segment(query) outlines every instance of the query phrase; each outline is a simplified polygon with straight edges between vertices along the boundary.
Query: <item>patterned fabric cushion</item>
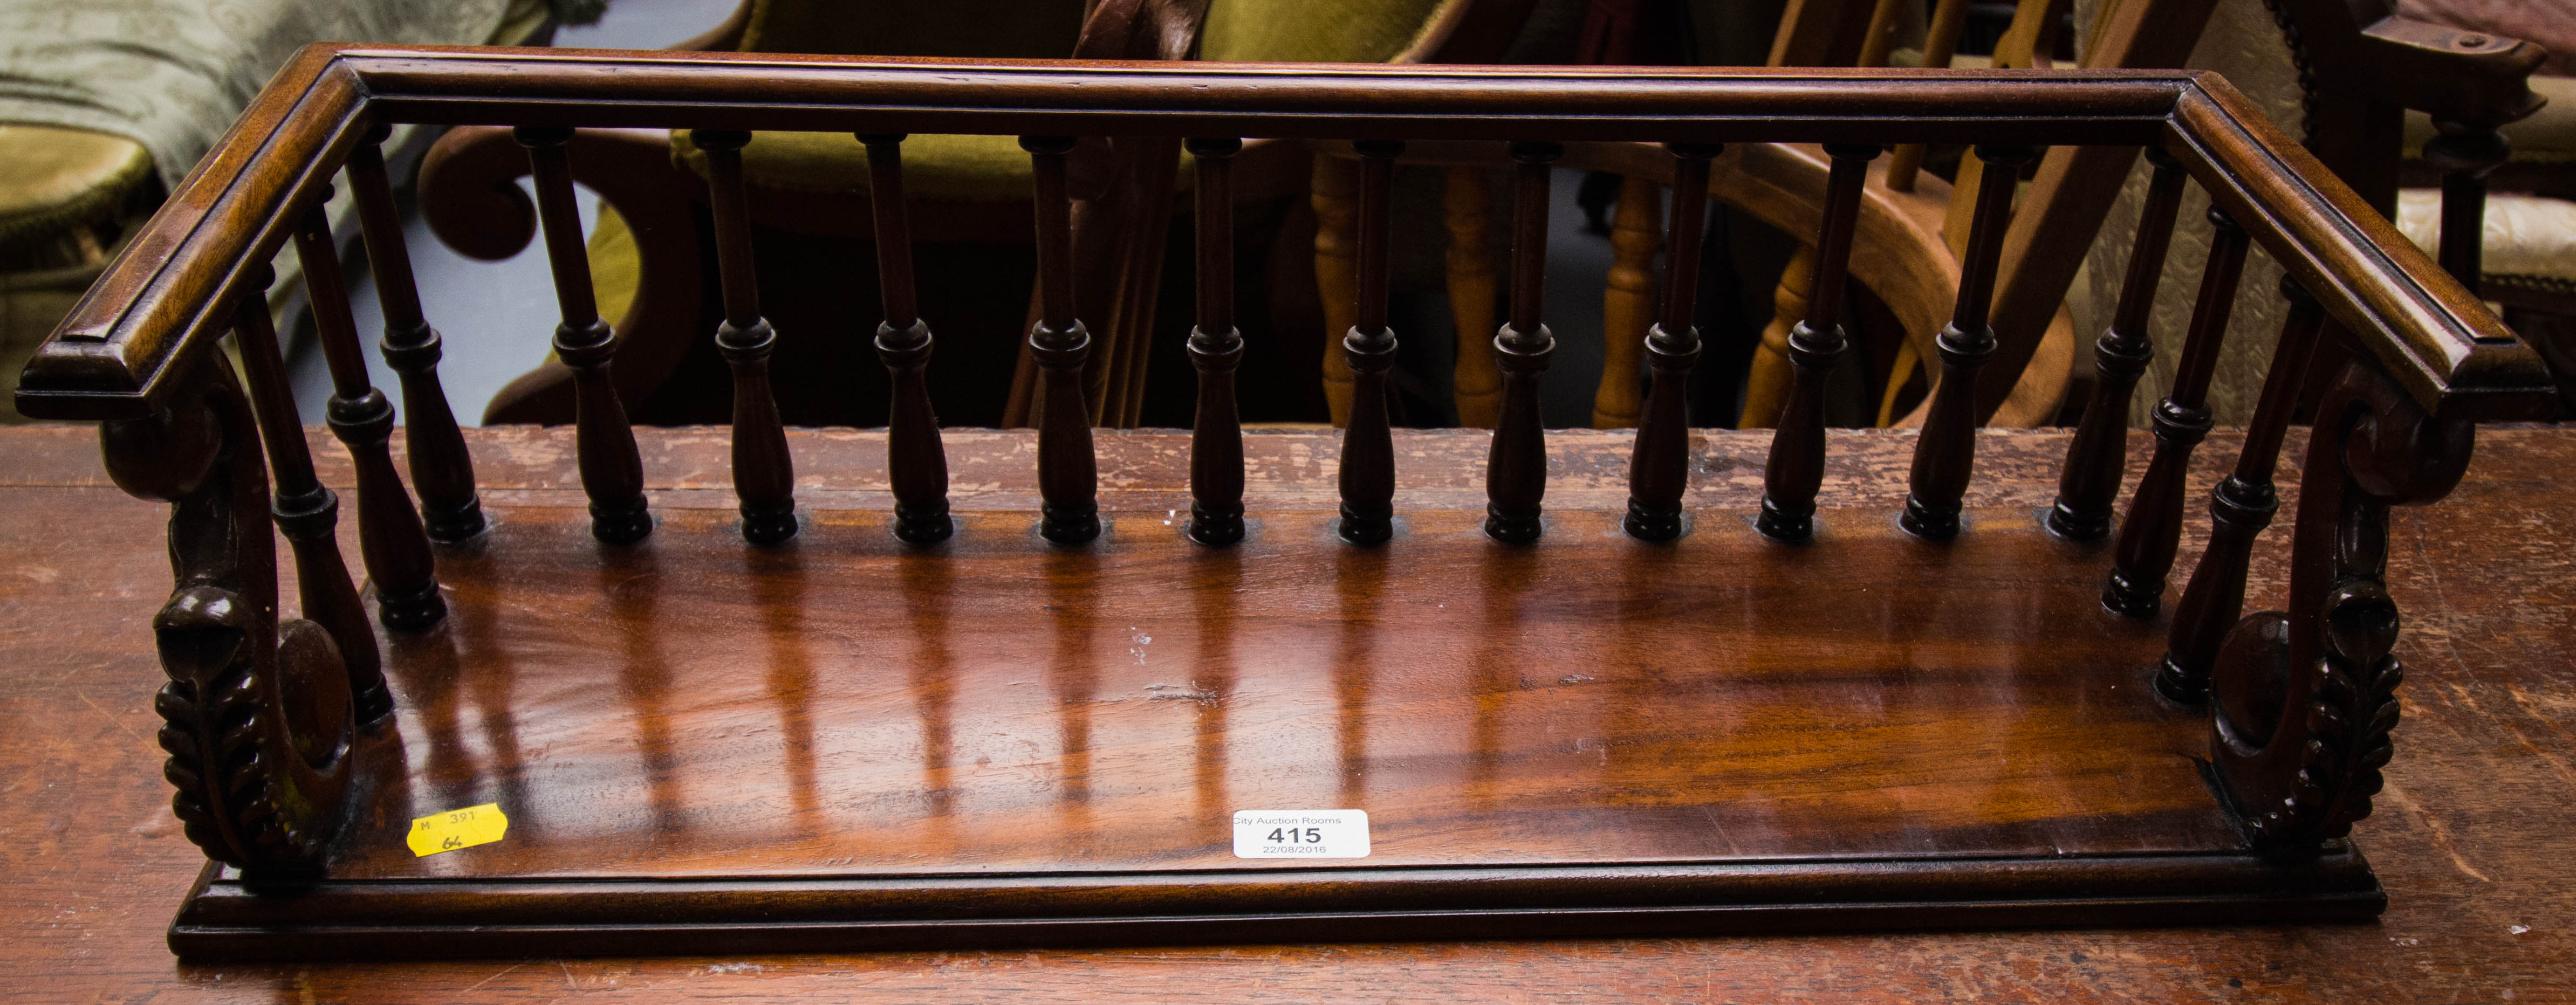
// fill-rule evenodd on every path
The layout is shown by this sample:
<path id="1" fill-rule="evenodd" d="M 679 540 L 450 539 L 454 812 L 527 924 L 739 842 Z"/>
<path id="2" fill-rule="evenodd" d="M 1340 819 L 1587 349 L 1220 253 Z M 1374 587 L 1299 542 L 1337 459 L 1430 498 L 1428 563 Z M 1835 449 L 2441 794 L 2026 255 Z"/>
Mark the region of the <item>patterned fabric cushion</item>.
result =
<path id="1" fill-rule="evenodd" d="M 2485 212 L 2482 245 L 2482 270 L 2487 276 L 2535 278 L 2563 283 L 2576 282 L 2576 202 L 2530 195 L 2490 194 Z M 2407 189 L 2400 192 L 2396 224 L 2406 237 L 2431 254 L 2440 241 L 2441 192 L 2437 189 Z"/>

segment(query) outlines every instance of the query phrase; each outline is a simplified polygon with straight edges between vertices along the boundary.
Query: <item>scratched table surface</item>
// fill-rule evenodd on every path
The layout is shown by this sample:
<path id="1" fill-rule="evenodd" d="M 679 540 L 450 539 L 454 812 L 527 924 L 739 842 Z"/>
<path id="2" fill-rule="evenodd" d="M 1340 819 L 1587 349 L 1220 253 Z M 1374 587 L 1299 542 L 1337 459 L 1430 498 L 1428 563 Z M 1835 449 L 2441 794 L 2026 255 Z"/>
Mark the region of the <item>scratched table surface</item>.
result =
<path id="1" fill-rule="evenodd" d="M 2376 924 L 1864 934 L 1825 936 L 922 952 L 865 955 L 200 966 L 177 964 L 161 941 L 171 914 L 202 862 L 169 814 L 149 696 L 160 682 L 147 624 L 169 589 L 159 506 L 127 498 L 106 481 L 87 427 L 0 428 L 0 659 L 0 805 L 0 999 L 37 1001 L 754 1000 L 794 995 L 846 1001 L 1694 1001 L 2008 999 L 2195 1001 L 2576 1001 L 2576 688 L 2569 643 L 2576 640 L 2575 510 L 2576 430 L 2526 426 L 2482 430 L 2476 463 L 2451 499 L 2393 520 L 2391 590 L 2406 614 L 2404 720 L 2378 813 L 2356 831 L 2391 900 Z M 469 430 L 490 508 L 580 505 L 568 431 Z M 1101 436 L 1103 510 L 1142 519 L 1185 507 L 1185 435 L 1134 432 Z M 797 432 L 801 501 L 818 511 L 884 509 L 881 437 L 863 431 Z M 730 508 L 720 430 L 638 431 L 657 509 Z M 1400 509 L 1478 506 L 1481 432 L 1399 434 Z M 1035 509 L 1032 442 L 1022 434 L 956 432 L 949 439 L 960 509 Z M 1306 508 L 1331 497 L 1334 434 L 1285 431 L 1253 435 L 1248 503 Z M 2051 498 L 2062 433 L 1984 433 L 1972 506 L 2035 511 Z M 1837 434 L 1822 504 L 1857 514 L 1902 504 L 1907 434 Z M 1610 510 L 1624 502 L 1625 433 L 1551 432 L 1550 506 Z M 1757 496 L 1765 433 L 1695 437 L 1693 507 L 1742 508 Z M 2251 603 L 2280 603 L 2286 535 L 2276 528 L 2258 553 Z M 2194 492 L 2202 494 L 2233 456 L 2237 439 L 2222 432 L 2199 452 Z M 326 481 L 349 490 L 338 444 L 314 432 Z"/>

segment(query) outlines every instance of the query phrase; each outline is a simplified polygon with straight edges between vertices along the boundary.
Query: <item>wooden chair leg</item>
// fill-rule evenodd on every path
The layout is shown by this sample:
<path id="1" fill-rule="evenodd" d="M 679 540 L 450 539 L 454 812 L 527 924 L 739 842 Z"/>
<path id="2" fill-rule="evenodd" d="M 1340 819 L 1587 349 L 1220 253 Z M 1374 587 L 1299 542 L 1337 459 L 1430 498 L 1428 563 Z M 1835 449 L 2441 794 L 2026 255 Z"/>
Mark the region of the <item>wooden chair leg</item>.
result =
<path id="1" fill-rule="evenodd" d="M 1356 323 L 1358 187 L 1357 165 L 1344 157 L 1315 156 L 1311 184 L 1311 200 L 1318 221 L 1314 248 L 1316 277 L 1325 315 L 1323 381 L 1332 423 L 1337 428 L 1347 426 L 1351 410 L 1353 375 L 1343 355 L 1340 337 Z"/>
<path id="2" fill-rule="evenodd" d="M 1444 193 L 1444 219 L 1449 243 L 1446 255 L 1447 288 L 1456 334 L 1456 357 L 1453 369 L 1453 397 L 1460 427 L 1493 428 L 1500 411 L 1501 379 L 1489 339 L 1483 333 L 1496 330 L 1499 321 L 1496 312 L 1499 278 L 1497 259 L 1491 243 L 1492 194 L 1489 176 L 1481 167 L 1453 167 L 1446 170 Z"/>
<path id="3" fill-rule="evenodd" d="M 1801 245 L 1791 256 L 1775 293 L 1775 317 L 1765 330 L 1749 366 L 1744 408 L 1737 427 L 1742 428 L 1772 428 L 1787 400 L 1792 374 L 1788 353 L 1790 332 L 1807 313 L 1815 255 L 1813 247 Z"/>
<path id="4" fill-rule="evenodd" d="M 1922 356 L 1911 339 L 1899 340 L 1894 359 L 1884 387 L 1875 422 L 1876 427 L 1886 428 L 1896 425 L 1900 417 L 1896 412 L 1896 405 L 1904 389 L 1923 363 Z"/>
<path id="5" fill-rule="evenodd" d="M 1659 215 L 1662 199 L 1662 185 L 1646 177 L 1624 177 L 1612 226 L 1613 262 L 1608 272 L 1603 306 L 1605 347 L 1604 367 L 1593 410 L 1594 429 L 1636 427 L 1643 404 L 1640 382 L 1646 332 L 1653 322 L 1654 302 L 1653 262 L 1661 241 Z"/>

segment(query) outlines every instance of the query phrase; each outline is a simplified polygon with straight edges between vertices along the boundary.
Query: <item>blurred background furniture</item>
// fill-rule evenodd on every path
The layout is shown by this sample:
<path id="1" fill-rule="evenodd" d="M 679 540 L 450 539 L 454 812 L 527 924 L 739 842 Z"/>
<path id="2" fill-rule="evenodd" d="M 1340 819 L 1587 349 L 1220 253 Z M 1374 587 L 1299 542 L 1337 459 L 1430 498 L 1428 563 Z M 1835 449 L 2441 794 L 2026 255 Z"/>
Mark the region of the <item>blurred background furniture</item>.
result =
<path id="1" fill-rule="evenodd" d="M 2313 152 L 2378 212 L 2392 219 L 2429 252 L 2438 251 L 2438 191 L 2420 191 L 2401 201 L 2401 175 L 2417 185 L 2438 184 L 2447 169 L 2465 186 L 2503 160 L 2505 149 L 2493 132 L 2533 115 L 2548 87 L 2532 74 L 2545 55 L 2539 46 L 2500 34 L 2437 24 L 2415 15 L 2436 5 L 2459 9 L 2451 0 L 2408 3 L 2403 11 L 2391 0 L 2216 0 L 2209 26 L 2183 66 L 2220 72 L 2279 128 Z M 2253 291 L 2271 288 L 2283 269 L 2258 248 L 2250 254 L 2225 344 L 2208 384 L 2206 406 L 2218 425 L 2245 423 L 2253 412 L 2287 309 L 2281 300 Z M 2068 303 L 2085 331 L 2104 331 L 2124 273 L 2151 172 L 2141 164 L 2127 176 L 2118 205 L 2084 262 L 2086 277 Z M 2193 306 L 2190 274 L 2177 260 L 2198 253 L 2210 241 L 2211 227 L 2197 222 L 2208 203 L 2186 192 L 2180 213 L 2191 224 L 2177 229 L 2149 329 L 2177 333 Z M 2147 425 L 2152 408 L 2176 384 L 2176 354 L 2163 353 L 2150 363 L 2129 406 L 2132 425 Z M 2417 153 L 2434 136 L 2433 118 L 2452 122 L 2462 158 L 2445 167 L 2429 164 Z M 2077 2 L 2077 23 L 2098 30 L 2136 0 Z M 2551 238 L 2545 211 L 2511 232 L 2541 246 L 2570 239 L 2563 231 Z M 2476 247 L 2453 244 L 2442 260 L 2464 277 L 2481 271 L 2459 255 Z M 2463 210 L 2476 216 L 2484 185 L 2471 185 L 2459 194 Z M 2534 141 L 2533 167 L 2547 164 L 2558 141 Z M 2329 339 L 2315 366 L 2332 366 L 2340 339 Z M 2552 176 L 2543 168 L 2503 176 L 2518 181 Z M 2535 256 L 2497 252 L 2529 269 Z M 2533 344 L 2552 356 L 2552 340 L 2540 336 Z"/>
<path id="2" fill-rule="evenodd" d="M 2529 78 L 2529 88 L 2548 102 L 2537 111 L 2497 130 L 2506 145 L 2502 151 L 2454 123 L 2450 130 L 2463 138 L 2436 144 L 2442 129 L 2426 111 L 2408 108 L 2396 220 L 2411 239 L 2429 249 L 2440 243 L 2443 225 L 2440 203 L 2441 146 L 2452 146 L 2474 155 L 2464 167 L 2483 174 L 2490 193 L 2484 219 L 2478 287 L 2483 295 L 2500 306 L 2506 322 L 2552 362 L 2569 415 L 2576 415 L 2576 3 L 2569 0 L 2400 0 L 2399 15 L 2495 40 L 2520 39 L 2546 50 L 2546 57 Z"/>
<path id="3" fill-rule="evenodd" d="M 596 17 L 598 2 L 536 0 L 0 0 L 0 373 L 11 388 L 28 357 L 121 246 L 122 239 L 188 173 L 269 77 L 299 46 L 319 40 L 362 40 L 419 44 L 541 44 L 558 20 Z M 18 421 L 14 408 L 0 408 L 0 421 Z"/>
<path id="4" fill-rule="evenodd" d="M 1525 22 L 1533 0 L 1418 0 L 1324 4 L 1255 0 L 1111 0 L 1086 7 L 1077 0 L 980 0 L 963 6 L 751 0 L 729 22 L 683 48 L 828 54 L 1353 62 L 1495 61 Z M 720 421 L 727 412 L 724 369 L 708 336 L 715 324 L 704 157 L 682 133 L 585 129 L 571 141 L 575 177 L 607 200 L 589 243 L 602 311 L 618 328 L 617 386 L 639 421 L 661 424 Z M 764 297 L 780 336 L 776 391 L 789 425 L 872 425 L 882 421 L 887 391 L 859 333 L 874 285 L 865 146 L 853 135 L 759 132 L 742 153 L 762 260 Z M 1010 137 L 916 136 L 902 141 L 925 309 L 946 334 L 931 388 L 945 422 L 966 425 L 1024 425 L 1037 395 L 1032 364 L 1021 347 L 1035 267 L 1026 199 L 1031 181 L 1026 155 Z M 1096 138 L 1075 151 L 1077 294 L 1096 344 L 1085 373 L 1087 403 L 1099 425 L 1138 425 L 1159 342 L 1165 384 L 1186 388 L 1189 371 L 1179 345 L 1185 311 L 1167 309 L 1165 270 L 1176 203 L 1187 198 L 1177 143 Z M 535 230 L 514 178 L 526 172 L 525 156 L 503 130 L 454 130 L 424 165 L 424 209 L 442 239 L 473 256 L 496 259 L 519 251 Z M 1303 191 L 1308 167 L 1304 144 L 1255 140 L 1233 159 L 1238 201 L 1276 204 Z M 550 360 L 493 399 L 484 421 L 557 423 L 571 420 L 570 369 Z M 1312 284 L 1266 281 L 1283 206 L 1274 205 L 1246 231 L 1257 316 L 1262 291 Z M 1252 365 L 1265 365 L 1277 342 L 1259 339 Z M 1281 409 L 1256 399 L 1255 413 Z"/>

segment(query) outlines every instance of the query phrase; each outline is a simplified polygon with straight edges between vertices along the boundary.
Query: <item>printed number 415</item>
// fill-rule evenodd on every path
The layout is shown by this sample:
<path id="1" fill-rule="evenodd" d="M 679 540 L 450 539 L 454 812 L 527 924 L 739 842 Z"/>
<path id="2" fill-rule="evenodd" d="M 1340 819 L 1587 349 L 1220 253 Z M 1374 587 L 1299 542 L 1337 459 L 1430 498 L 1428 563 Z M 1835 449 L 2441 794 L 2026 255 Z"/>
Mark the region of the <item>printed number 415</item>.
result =
<path id="1" fill-rule="evenodd" d="M 1310 828 L 1301 830 L 1294 828 L 1283 828 L 1275 829 L 1268 835 L 1267 840 L 1272 843 L 1293 843 L 1316 844 L 1322 841 L 1320 828 Z"/>

